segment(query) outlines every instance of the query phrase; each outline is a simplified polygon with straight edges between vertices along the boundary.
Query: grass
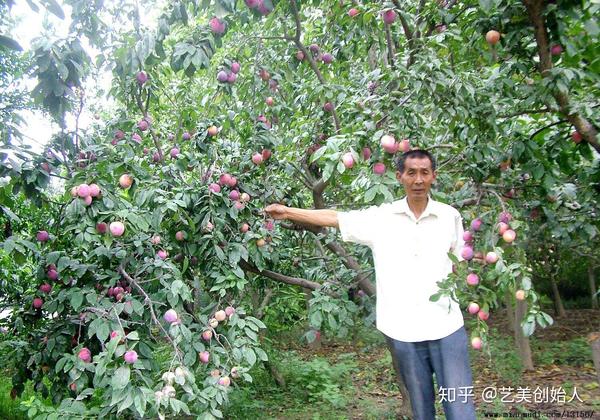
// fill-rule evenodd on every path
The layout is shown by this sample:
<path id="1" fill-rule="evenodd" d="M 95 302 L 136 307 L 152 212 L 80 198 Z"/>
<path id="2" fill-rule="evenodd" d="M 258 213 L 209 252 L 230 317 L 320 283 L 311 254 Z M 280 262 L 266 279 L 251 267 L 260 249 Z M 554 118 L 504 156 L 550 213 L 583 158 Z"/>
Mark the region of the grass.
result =
<path id="1" fill-rule="evenodd" d="M 400 403 L 399 392 L 389 352 L 385 348 L 385 343 L 380 333 L 371 329 L 361 328 L 352 339 L 334 341 L 334 345 L 328 344 L 323 352 L 305 351 L 298 338 L 302 334 L 285 334 L 281 340 L 272 339 L 273 347 L 268 350 L 272 363 L 277 366 L 287 383 L 287 389 L 279 388 L 265 367 L 259 363 L 251 371 L 253 382 L 233 386 L 229 396 L 229 403 L 223 409 L 225 419 L 348 420 L 359 417 L 373 420 L 397 418 L 396 411 Z M 502 385 L 509 386 L 520 385 L 523 380 L 521 365 L 512 337 L 492 328 L 490 334 L 492 361 L 483 360 L 481 352 L 471 352 L 471 362 L 484 363 Z M 591 351 L 585 338 L 577 338 L 567 341 L 544 341 L 531 336 L 531 346 L 536 368 L 555 365 L 577 368 L 591 363 Z M 25 419 L 25 413 L 19 409 L 20 401 L 34 397 L 41 398 L 28 383 L 21 399 L 11 400 L 9 395 L 11 387 L 10 371 L 4 369 L 0 382 L 0 419 Z M 498 412 L 509 411 L 503 403 L 495 401 L 486 408 L 478 406 L 478 413 L 485 411 Z M 167 365 L 170 360 L 169 353 L 166 349 L 156 349 L 157 357 L 162 365 Z M 562 385 L 568 392 L 575 385 L 567 380 Z M 518 411 L 526 407 L 516 407 Z"/>
<path id="2" fill-rule="evenodd" d="M 20 401 L 28 399 L 36 394 L 33 390 L 31 383 L 28 383 L 21 397 L 14 400 L 11 399 L 10 394 L 12 387 L 12 372 L 5 369 L 0 372 L 0 418 L 5 419 L 18 420 L 27 418 L 24 411 L 20 410 Z"/>

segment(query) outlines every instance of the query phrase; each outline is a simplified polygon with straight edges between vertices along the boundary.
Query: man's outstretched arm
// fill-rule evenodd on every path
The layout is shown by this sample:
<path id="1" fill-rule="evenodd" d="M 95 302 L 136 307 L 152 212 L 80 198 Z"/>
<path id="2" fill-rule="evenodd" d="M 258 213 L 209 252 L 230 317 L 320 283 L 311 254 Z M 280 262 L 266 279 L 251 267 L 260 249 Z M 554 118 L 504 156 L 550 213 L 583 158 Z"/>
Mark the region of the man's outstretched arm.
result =
<path id="1" fill-rule="evenodd" d="M 275 219 L 280 220 L 288 220 L 302 224 L 312 225 L 324 227 L 332 227 L 339 228 L 337 211 L 328 209 L 322 209 L 314 210 L 289 207 L 279 204 L 271 204 L 265 208 L 265 212 Z"/>

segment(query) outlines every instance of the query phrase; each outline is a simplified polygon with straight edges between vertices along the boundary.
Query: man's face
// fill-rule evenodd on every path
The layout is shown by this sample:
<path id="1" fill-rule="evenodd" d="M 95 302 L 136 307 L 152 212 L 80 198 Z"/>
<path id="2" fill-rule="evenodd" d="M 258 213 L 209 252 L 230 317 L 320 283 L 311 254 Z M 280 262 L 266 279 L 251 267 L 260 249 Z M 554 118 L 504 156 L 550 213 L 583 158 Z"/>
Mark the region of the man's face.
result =
<path id="1" fill-rule="evenodd" d="M 401 174 L 398 170 L 396 173 L 396 177 L 404 187 L 409 200 L 421 200 L 426 199 L 432 184 L 436 178 L 436 174 L 432 169 L 430 160 L 426 157 L 421 158 L 415 157 L 406 159 L 404 170 Z"/>

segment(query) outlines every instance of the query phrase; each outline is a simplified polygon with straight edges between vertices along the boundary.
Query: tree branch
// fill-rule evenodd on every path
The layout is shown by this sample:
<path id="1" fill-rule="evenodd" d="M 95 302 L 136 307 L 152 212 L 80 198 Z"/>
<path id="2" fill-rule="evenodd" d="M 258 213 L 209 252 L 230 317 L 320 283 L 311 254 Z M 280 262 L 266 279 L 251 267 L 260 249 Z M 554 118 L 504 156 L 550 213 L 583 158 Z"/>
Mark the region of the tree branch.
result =
<path id="1" fill-rule="evenodd" d="M 336 241 L 332 241 L 325 244 L 328 249 L 341 258 L 346 267 L 353 270 L 358 273 L 356 277 L 356 281 L 361 289 L 370 296 L 375 295 L 376 291 L 375 286 L 369 281 L 369 276 L 365 274 L 357 261 Z M 281 225 L 282 227 L 294 230 L 304 230 L 309 231 L 316 235 L 326 232 L 325 230 L 316 226 L 310 225 L 294 224 L 290 225 L 286 224 Z"/>
<path id="2" fill-rule="evenodd" d="M 391 67 L 394 68 L 394 48 L 391 34 L 390 27 L 391 26 L 386 23 L 387 24 L 384 24 L 385 28 L 386 44 L 387 42 L 388 52 L 388 59 Z"/>
<path id="3" fill-rule="evenodd" d="M 319 283 L 304 279 L 295 277 L 288 276 L 268 270 L 261 270 L 247 262 L 243 260 L 240 260 L 239 265 L 243 270 L 249 272 L 260 275 L 286 284 L 295 285 L 307 288 L 313 290 L 317 290 L 323 286 Z"/>
<path id="4" fill-rule="evenodd" d="M 174 349 L 176 357 L 181 358 L 181 353 L 179 349 L 163 326 L 157 318 L 153 306 L 152 301 L 150 297 L 134 278 L 129 275 L 124 269 L 121 264 L 118 268 L 118 272 L 144 296 L 144 303 L 148 305 L 153 323 L 157 325 L 161 330 Z"/>
<path id="5" fill-rule="evenodd" d="M 498 118 L 511 118 L 522 115 L 538 114 L 543 113 L 554 112 L 556 111 L 548 107 L 547 108 L 543 108 L 538 110 L 525 110 L 517 111 L 513 113 L 507 114 L 498 115 Z"/>
<path id="6" fill-rule="evenodd" d="M 295 0 L 291 0 L 290 4 L 291 4 L 296 27 L 296 32 L 293 40 L 295 44 L 303 53 L 306 60 L 308 60 L 310 66 L 313 71 L 316 75 L 319 81 L 322 85 L 326 85 L 325 79 L 317 66 L 315 61 L 310 53 L 300 40 L 301 34 L 301 25 L 298 8 Z M 332 115 L 334 120 L 334 124 L 337 132 L 341 130 L 340 122 L 337 114 L 335 102 L 333 105 Z"/>
<path id="7" fill-rule="evenodd" d="M 543 0 L 523 0 L 525 6 L 527 10 L 530 20 L 534 27 L 534 32 L 535 38 L 538 48 L 538 53 L 540 61 L 539 70 L 542 76 L 546 78 L 550 76 L 553 65 L 550 53 L 549 42 L 543 14 L 545 5 Z M 553 95 L 560 107 L 560 111 L 576 129 L 582 135 L 583 139 L 587 142 L 598 152 L 600 152 L 600 145 L 597 138 L 598 131 L 587 119 L 577 112 L 572 112 L 569 102 L 569 98 L 568 93 L 557 88 L 554 90 Z"/>

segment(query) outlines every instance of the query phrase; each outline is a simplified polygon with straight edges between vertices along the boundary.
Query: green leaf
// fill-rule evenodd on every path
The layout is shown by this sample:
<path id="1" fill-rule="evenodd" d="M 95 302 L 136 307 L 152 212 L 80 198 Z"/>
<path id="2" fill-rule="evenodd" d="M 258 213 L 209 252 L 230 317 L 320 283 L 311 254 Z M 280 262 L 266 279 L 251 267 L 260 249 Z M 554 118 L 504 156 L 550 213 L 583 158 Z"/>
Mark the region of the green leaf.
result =
<path id="1" fill-rule="evenodd" d="M 117 390 L 120 389 L 124 389 L 127 385 L 129 383 L 130 377 L 131 372 L 129 366 L 120 366 L 115 372 L 112 378 L 111 383 L 112 388 Z"/>
<path id="2" fill-rule="evenodd" d="M 535 325 L 536 325 L 534 320 L 529 320 L 528 318 L 528 320 L 524 322 L 522 326 L 523 334 L 527 337 L 531 336 L 534 333 L 535 329 Z"/>
<path id="3" fill-rule="evenodd" d="M 0 35 L 0 45 L 9 49 L 17 51 L 23 51 L 23 47 L 20 46 L 18 42 L 13 39 L 3 35 Z"/>
<path id="4" fill-rule="evenodd" d="M 248 363 L 252 366 L 255 364 L 257 359 L 256 356 L 255 352 L 250 348 L 245 348 L 243 351 L 243 353 L 244 357 Z"/>
<path id="5" fill-rule="evenodd" d="M 70 303 L 72 307 L 75 311 L 78 311 L 83 301 L 83 294 L 80 290 L 76 290 L 71 294 L 70 299 Z"/>
<path id="6" fill-rule="evenodd" d="M 42 0 L 42 1 L 47 9 L 49 11 L 61 19 L 64 19 L 65 17 L 64 13 L 62 9 L 58 3 L 54 0 Z"/>
<path id="7" fill-rule="evenodd" d="M 96 335 L 99 340 L 104 343 L 108 338 L 110 334 L 110 327 L 108 323 L 103 320 L 99 318 L 100 319 L 96 319 L 99 321 L 96 331 Z"/>

